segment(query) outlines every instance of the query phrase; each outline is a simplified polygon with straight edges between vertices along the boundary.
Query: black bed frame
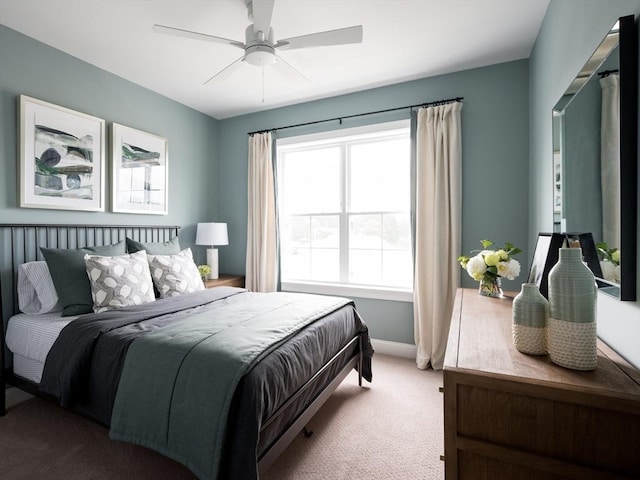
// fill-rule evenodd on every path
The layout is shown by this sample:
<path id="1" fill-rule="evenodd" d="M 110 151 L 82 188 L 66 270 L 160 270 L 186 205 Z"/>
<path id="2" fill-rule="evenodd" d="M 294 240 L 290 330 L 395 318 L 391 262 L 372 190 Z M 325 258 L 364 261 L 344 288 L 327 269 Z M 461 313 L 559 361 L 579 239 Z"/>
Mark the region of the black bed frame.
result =
<path id="1" fill-rule="evenodd" d="M 0 417 L 6 413 L 6 384 L 13 385 L 34 395 L 50 400 L 56 400 L 40 393 L 36 384 L 14 375 L 12 364 L 6 361 L 12 357 L 6 346 L 5 337 L 6 324 L 11 316 L 18 312 L 17 289 L 17 274 L 19 265 L 28 261 L 43 260 L 40 248 L 79 248 L 87 246 L 98 246 L 119 242 L 128 237 L 141 242 L 165 242 L 179 234 L 180 226 L 123 225 L 115 226 L 98 225 L 46 224 L 0 224 L 0 315 L 2 319 L 0 323 L 0 336 L 2 340 L 2 351 L 0 355 L 0 388 L 4 391 L 0 398 Z M 267 449 L 258 460 L 259 473 L 263 474 L 300 432 L 354 367 L 358 372 L 358 384 L 362 387 L 362 336 L 360 335 L 351 340 L 285 402 L 261 427 L 261 433 L 335 364 L 349 351 L 355 352 L 337 374 L 317 395 L 284 432 Z"/>

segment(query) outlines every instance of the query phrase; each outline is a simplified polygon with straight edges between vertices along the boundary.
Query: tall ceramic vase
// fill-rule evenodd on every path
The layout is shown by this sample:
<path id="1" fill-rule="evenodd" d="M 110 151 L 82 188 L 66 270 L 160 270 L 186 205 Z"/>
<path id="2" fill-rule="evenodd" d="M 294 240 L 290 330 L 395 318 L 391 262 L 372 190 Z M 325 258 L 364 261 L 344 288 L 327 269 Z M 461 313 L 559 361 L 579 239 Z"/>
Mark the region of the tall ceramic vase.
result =
<path id="1" fill-rule="evenodd" d="M 551 270 L 549 274 L 549 309 L 548 342 L 550 358 L 555 363 L 564 367 L 577 370 L 594 370 L 597 365 L 596 301 L 597 289 L 594 276 L 590 269 L 582 262 L 582 250 L 578 248 L 561 248 L 559 261 Z"/>
<path id="2" fill-rule="evenodd" d="M 547 353 L 547 326 L 549 307 L 547 299 L 540 292 L 536 283 L 523 283 L 519 294 L 514 298 L 512 308 L 512 328 L 513 342 L 517 350 L 523 353 L 537 355 L 542 355 Z"/>

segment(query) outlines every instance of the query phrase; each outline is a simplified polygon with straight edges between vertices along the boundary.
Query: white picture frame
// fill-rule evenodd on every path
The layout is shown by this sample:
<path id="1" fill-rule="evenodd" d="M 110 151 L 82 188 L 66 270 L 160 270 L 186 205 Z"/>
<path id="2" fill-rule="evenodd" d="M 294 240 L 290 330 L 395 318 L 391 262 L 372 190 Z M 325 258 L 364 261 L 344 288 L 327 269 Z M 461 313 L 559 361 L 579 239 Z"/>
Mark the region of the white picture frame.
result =
<path id="1" fill-rule="evenodd" d="M 112 211 L 122 213 L 166 215 L 168 211 L 168 143 L 166 138 L 119 124 L 113 122 L 111 135 L 112 141 L 112 173 L 111 177 L 112 185 Z"/>
<path id="2" fill-rule="evenodd" d="M 19 207 L 24 208 L 53 209 L 87 211 L 105 211 L 105 120 L 24 95 L 19 96 Z"/>

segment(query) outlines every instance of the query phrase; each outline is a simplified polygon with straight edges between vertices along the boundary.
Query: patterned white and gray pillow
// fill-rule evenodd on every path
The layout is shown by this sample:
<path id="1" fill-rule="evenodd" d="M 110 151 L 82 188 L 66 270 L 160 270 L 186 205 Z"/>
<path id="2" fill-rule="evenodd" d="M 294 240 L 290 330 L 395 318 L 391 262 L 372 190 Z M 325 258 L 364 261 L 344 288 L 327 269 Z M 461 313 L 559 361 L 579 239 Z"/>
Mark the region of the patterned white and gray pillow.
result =
<path id="1" fill-rule="evenodd" d="M 88 254 L 84 256 L 87 273 L 91 286 L 91 292 L 93 300 L 93 310 L 97 313 L 108 310 L 147 303 L 155 300 L 153 286 L 145 251 L 135 252 L 137 253 L 115 256 L 92 256 Z"/>
<path id="2" fill-rule="evenodd" d="M 201 276 L 194 262 L 190 248 L 186 248 L 177 254 L 171 255 L 147 255 L 152 278 L 161 298 L 169 297 L 202 290 L 205 289 Z"/>
<path id="3" fill-rule="evenodd" d="M 62 308 L 48 267 L 46 261 L 32 261 L 20 265 L 18 271 L 18 283 L 17 288 L 19 308 L 21 312 L 29 314 L 41 314 L 61 310 Z"/>

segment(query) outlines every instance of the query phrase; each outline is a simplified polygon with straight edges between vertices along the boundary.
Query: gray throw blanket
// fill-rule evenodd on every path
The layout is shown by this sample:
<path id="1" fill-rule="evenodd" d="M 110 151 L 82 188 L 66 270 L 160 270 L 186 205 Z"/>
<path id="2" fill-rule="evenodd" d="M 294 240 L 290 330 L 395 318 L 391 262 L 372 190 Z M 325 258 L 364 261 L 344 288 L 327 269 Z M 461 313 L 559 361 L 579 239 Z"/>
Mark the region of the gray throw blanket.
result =
<path id="1" fill-rule="evenodd" d="M 111 438 L 139 444 L 157 451 L 186 465 L 201 479 L 217 479 L 230 406 L 238 382 L 259 360 L 307 325 L 352 302 L 343 298 L 296 294 L 262 294 L 246 293 L 217 301 L 215 309 L 191 315 L 178 322 L 150 332 L 140 337 L 129 347 L 121 377 L 111 418 Z"/>

